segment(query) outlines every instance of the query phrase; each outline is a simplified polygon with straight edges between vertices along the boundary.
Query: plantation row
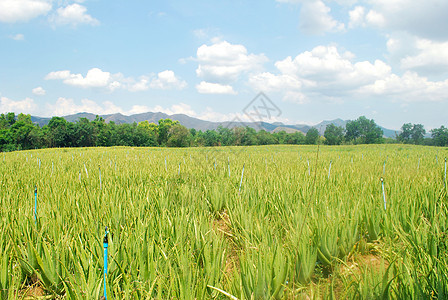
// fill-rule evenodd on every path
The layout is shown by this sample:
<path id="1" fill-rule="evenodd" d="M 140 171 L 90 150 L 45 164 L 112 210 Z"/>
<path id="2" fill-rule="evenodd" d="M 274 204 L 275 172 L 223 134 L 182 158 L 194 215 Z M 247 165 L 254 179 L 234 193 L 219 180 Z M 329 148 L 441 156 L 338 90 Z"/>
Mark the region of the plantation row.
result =
<path id="1" fill-rule="evenodd" d="M 413 146 L 379 145 L 373 146 L 337 146 L 287 146 L 194 148 L 182 149 L 152 148 L 95 148 L 53 149 L 3 153 L 0 157 L 0 218 L 2 226 L 0 233 L 0 286 L 2 299 L 23 298 L 46 295 L 67 299 L 100 299 L 105 285 L 108 299 L 228 299 L 356 298 L 365 299 L 390 297 L 395 299 L 446 298 L 448 290 L 448 259 L 446 239 L 448 222 L 445 158 L 448 154 L 447 149 Z M 103 241 L 106 225 L 108 229 L 108 271 L 104 282 L 104 254 Z"/>

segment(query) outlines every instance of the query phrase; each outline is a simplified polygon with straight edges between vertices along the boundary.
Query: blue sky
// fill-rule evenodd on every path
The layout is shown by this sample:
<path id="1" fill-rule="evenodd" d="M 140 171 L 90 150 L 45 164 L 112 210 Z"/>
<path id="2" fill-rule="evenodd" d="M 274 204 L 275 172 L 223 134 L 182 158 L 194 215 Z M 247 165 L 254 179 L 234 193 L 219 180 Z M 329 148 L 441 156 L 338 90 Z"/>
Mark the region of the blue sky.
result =
<path id="1" fill-rule="evenodd" d="M 428 129 L 448 124 L 448 0 L 281 0 L 242 1 L 234 0 L 157 1 L 51 0 L 0 0 L 0 112 L 22 112 L 40 116 L 61 116 L 85 111 L 100 114 L 120 113 L 127 114 L 158 111 L 170 114 L 181 113 L 206 120 L 221 121 L 236 118 L 249 121 L 243 110 L 260 91 L 264 92 L 282 113 L 264 121 L 273 122 L 316 124 L 321 121 L 338 118 L 351 119 L 364 115 L 389 128 L 398 129 L 404 122 L 421 123 Z"/>

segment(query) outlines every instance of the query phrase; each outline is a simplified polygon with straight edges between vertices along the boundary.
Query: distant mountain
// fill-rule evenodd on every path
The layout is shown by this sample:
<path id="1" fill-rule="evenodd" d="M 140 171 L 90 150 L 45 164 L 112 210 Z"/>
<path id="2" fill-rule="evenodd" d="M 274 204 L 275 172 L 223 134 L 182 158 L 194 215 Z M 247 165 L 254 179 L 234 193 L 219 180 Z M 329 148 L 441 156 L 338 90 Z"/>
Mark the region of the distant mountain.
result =
<path id="1" fill-rule="evenodd" d="M 141 122 L 146 120 L 150 122 L 158 123 L 159 120 L 168 118 L 179 121 L 183 125 L 188 128 L 192 128 L 203 131 L 216 129 L 220 126 L 230 128 L 242 126 L 248 126 L 257 130 L 265 130 L 269 132 L 278 132 L 283 130 L 289 133 L 299 131 L 305 134 L 313 127 L 318 129 L 322 136 L 326 128 L 330 124 L 334 124 L 337 126 L 345 127 L 348 121 L 340 119 L 330 120 L 323 121 L 313 126 L 302 124 L 289 125 L 278 122 L 271 123 L 263 122 L 248 122 L 232 121 L 218 122 L 206 121 L 183 114 L 178 114 L 170 115 L 159 112 L 148 112 L 127 116 L 119 113 L 104 115 L 99 115 L 107 122 L 114 122 L 117 124 Z M 97 116 L 94 114 L 84 112 L 65 116 L 63 118 L 70 122 L 75 122 L 82 118 L 86 118 L 92 122 Z M 41 126 L 47 125 L 51 118 L 46 118 L 31 116 L 32 122 Z M 401 132 L 379 126 L 383 131 L 385 137 L 394 137 Z"/>

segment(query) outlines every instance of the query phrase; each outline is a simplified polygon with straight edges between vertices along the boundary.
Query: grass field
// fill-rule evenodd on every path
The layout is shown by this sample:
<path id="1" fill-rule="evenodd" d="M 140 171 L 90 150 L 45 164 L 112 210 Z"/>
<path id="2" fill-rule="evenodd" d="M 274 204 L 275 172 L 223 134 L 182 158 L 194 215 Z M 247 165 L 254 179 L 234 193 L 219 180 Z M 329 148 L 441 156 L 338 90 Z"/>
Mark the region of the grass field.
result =
<path id="1" fill-rule="evenodd" d="M 374 146 L 319 146 L 302 146 L 234 147 L 172 149 L 162 148 L 97 148 L 55 149 L 2 153 L 0 157 L 0 221 L 0 284 L 2 299 L 51 299 L 99 299 L 103 294 L 103 240 L 106 225 L 109 230 L 107 299 L 272 299 L 384 299 L 443 299 L 448 297 L 448 255 L 447 251 L 448 217 L 445 165 L 448 149 L 400 145 L 378 145 Z M 35 185 L 37 189 L 37 217 L 35 221 Z"/>

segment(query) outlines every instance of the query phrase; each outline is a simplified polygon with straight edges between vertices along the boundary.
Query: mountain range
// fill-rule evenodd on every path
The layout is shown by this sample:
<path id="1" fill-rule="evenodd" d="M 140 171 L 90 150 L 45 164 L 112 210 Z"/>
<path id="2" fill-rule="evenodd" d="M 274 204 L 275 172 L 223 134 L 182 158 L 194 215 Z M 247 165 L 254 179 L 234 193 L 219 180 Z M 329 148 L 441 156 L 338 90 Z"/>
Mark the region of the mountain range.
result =
<path id="1" fill-rule="evenodd" d="M 217 129 L 219 126 L 231 128 L 235 127 L 248 126 L 257 130 L 265 130 L 269 132 L 278 132 L 283 130 L 289 133 L 299 131 L 306 134 L 309 129 L 313 127 L 318 129 L 321 135 L 323 135 L 327 126 L 330 124 L 343 127 L 347 124 L 348 120 L 337 119 L 333 120 L 323 121 L 315 125 L 310 125 L 300 124 L 290 125 L 279 122 L 270 123 L 266 122 L 243 122 L 237 119 L 232 121 L 218 122 L 206 121 L 183 114 L 176 114 L 170 115 L 160 112 L 147 112 L 128 116 L 118 113 L 114 114 L 100 115 L 106 122 L 115 122 L 116 124 L 141 122 L 146 120 L 157 124 L 160 119 L 165 119 L 167 118 L 178 121 L 186 127 L 204 131 Z M 69 122 L 75 122 L 82 118 L 86 118 L 92 122 L 97 116 L 94 114 L 84 112 L 65 116 L 62 117 Z M 51 118 L 32 116 L 31 118 L 33 123 L 37 124 L 41 127 L 48 124 Z M 393 138 L 401 132 L 401 131 L 389 129 L 379 126 L 383 131 L 384 136 Z"/>

